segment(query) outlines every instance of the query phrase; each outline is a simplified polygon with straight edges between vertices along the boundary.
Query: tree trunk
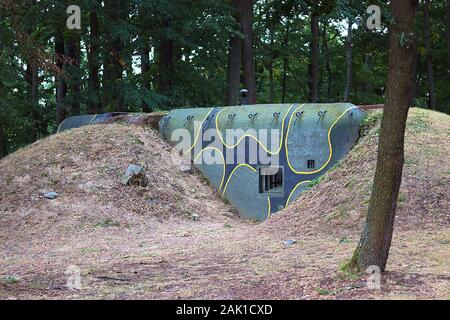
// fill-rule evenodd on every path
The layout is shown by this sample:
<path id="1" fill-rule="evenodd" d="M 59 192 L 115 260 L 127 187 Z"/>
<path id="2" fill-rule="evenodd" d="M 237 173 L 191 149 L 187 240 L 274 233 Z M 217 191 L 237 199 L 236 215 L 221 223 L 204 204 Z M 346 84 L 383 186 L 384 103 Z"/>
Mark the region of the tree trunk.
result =
<path id="1" fill-rule="evenodd" d="M 318 86 L 319 80 L 319 16 L 314 13 L 314 9 L 311 18 L 311 37 L 310 48 L 311 52 L 310 73 L 310 99 L 309 99 L 311 103 L 317 102 L 318 98 L 319 84 Z"/>
<path id="2" fill-rule="evenodd" d="M 65 52 L 64 45 L 65 47 L 63 32 L 58 31 L 55 37 L 55 58 L 56 64 L 61 73 L 55 75 L 56 85 L 56 122 L 58 126 L 65 118 L 65 113 L 64 100 L 66 96 L 67 88 L 66 82 L 64 79 L 63 71 L 64 67 L 64 56 Z"/>
<path id="3" fill-rule="evenodd" d="M 225 104 L 227 106 L 231 106 L 238 105 L 239 99 L 240 73 L 241 67 L 242 39 L 238 36 L 234 35 L 230 35 L 228 56 L 226 81 L 227 85 L 226 91 Z M 233 16 L 236 22 L 240 24 L 241 20 L 241 0 L 232 0 L 232 6 L 234 11 Z"/>
<path id="4" fill-rule="evenodd" d="M 69 59 L 67 70 L 68 80 L 68 94 L 70 98 L 69 101 L 70 115 L 79 115 L 81 111 L 80 83 L 81 81 L 80 58 L 81 53 L 80 46 L 80 36 L 78 31 L 74 30 L 66 33 L 66 45 L 67 55 Z"/>
<path id="5" fill-rule="evenodd" d="M 368 93 L 372 92 L 372 87 L 371 82 L 370 80 L 365 78 L 363 82 L 363 87 L 362 85 L 363 91 L 363 92 Z M 365 71 L 370 70 L 370 59 L 371 57 L 369 52 L 366 52 L 364 55 L 364 69 L 367 70 Z M 357 89 L 357 86 L 356 87 Z"/>
<path id="6" fill-rule="evenodd" d="M 268 66 L 269 80 L 269 103 L 273 103 L 274 101 L 275 88 L 274 79 L 274 71 L 273 73 L 274 61 L 275 57 L 274 56 L 274 37 L 272 32 L 270 32 L 270 53 Z"/>
<path id="7" fill-rule="evenodd" d="M 150 50 L 149 46 L 147 42 L 148 40 L 146 38 L 142 41 L 144 42 L 142 49 L 141 47 L 141 73 L 143 84 L 143 85 L 147 90 L 151 90 L 150 75 Z M 153 110 L 152 109 L 148 103 L 144 100 L 142 100 L 142 111 L 145 112 L 150 112 Z"/>
<path id="8" fill-rule="evenodd" d="M 429 89 L 429 105 L 431 109 L 436 110 L 436 104 L 435 87 L 433 66 L 432 62 L 431 41 L 431 33 L 430 16 L 429 12 L 430 8 L 430 0 L 424 0 L 424 32 L 426 51 L 426 60 L 427 74 Z"/>
<path id="9" fill-rule="evenodd" d="M 351 87 L 352 77 L 352 71 L 353 47 L 352 34 L 353 32 L 352 27 L 353 21 L 349 20 L 348 23 L 348 33 L 346 43 L 346 79 L 344 97 L 344 102 L 348 102 L 349 100 Z"/>
<path id="10" fill-rule="evenodd" d="M 101 105 L 104 111 L 111 111 L 111 104 L 113 85 L 111 81 L 111 60 L 109 50 L 105 48 L 107 47 L 107 43 L 105 43 L 103 63 L 102 88 L 101 93 Z M 106 38 L 104 42 L 107 42 Z M 105 38 L 107 37 L 105 34 Z"/>
<path id="11" fill-rule="evenodd" d="M 323 39 L 322 41 L 323 45 L 323 49 L 326 61 L 327 82 L 327 102 L 330 102 L 331 98 L 332 78 L 331 65 L 331 61 L 328 44 L 327 33 L 326 27 L 326 23 L 324 23 L 323 28 Z"/>
<path id="12" fill-rule="evenodd" d="M 248 104 L 256 104 L 257 99 L 256 90 L 256 78 L 255 59 L 253 43 L 253 0 L 246 0 L 242 1 L 241 20 L 241 24 L 243 36 L 242 43 L 242 55 L 243 75 L 243 79 L 244 85 L 248 91 Z"/>
<path id="13" fill-rule="evenodd" d="M 269 103 L 274 103 L 274 83 L 273 66 L 273 62 L 272 60 L 269 64 L 269 69 L 268 67 L 269 75 Z"/>
<path id="14" fill-rule="evenodd" d="M 448 65 L 448 70 L 450 70 L 450 0 L 447 0 L 446 3 L 446 33 L 447 47 Z"/>
<path id="15" fill-rule="evenodd" d="M 414 60 L 413 73 L 412 81 L 411 96 L 411 100 L 410 105 L 413 106 L 415 98 L 417 97 L 418 87 L 417 74 L 418 76 L 418 69 L 419 61 L 420 57 L 417 51 L 416 52 Z"/>
<path id="16" fill-rule="evenodd" d="M 350 270 L 363 270 L 372 265 L 380 267 L 381 272 L 385 270 L 393 233 L 396 208 L 399 190 L 401 183 L 404 160 L 404 137 L 407 117 L 409 108 L 416 46 L 414 37 L 415 31 L 415 17 L 417 6 L 417 0 L 399 0 L 389 2 L 393 22 L 389 30 L 389 74 L 387 84 L 386 102 L 381 123 L 377 163 L 372 194 L 369 204 L 368 214 L 359 244 L 348 266 Z M 400 40 L 405 34 L 407 38 Z"/>
<path id="17" fill-rule="evenodd" d="M 102 85 L 102 108 L 111 111 L 126 111 L 124 100 L 123 75 L 124 67 L 124 61 L 123 52 L 124 44 L 118 36 L 110 30 L 105 33 L 104 58 L 103 87 Z M 108 22 L 112 24 L 127 19 L 129 13 L 127 7 L 129 2 L 123 1 L 107 0 L 109 1 L 104 1 L 105 15 Z"/>
<path id="18" fill-rule="evenodd" d="M 100 59 L 99 60 L 100 48 L 99 43 L 100 39 L 99 28 L 99 23 L 96 8 L 92 8 L 90 12 L 90 40 L 88 62 L 89 73 L 88 90 L 88 101 L 89 113 L 96 114 L 101 112 L 100 93 L 100 88 L 99 71 L 100 67 L 99 63 Z"/>
<path id="19" fill-rule="evenodd" d="M 287 87 L 287 71 L 289 66 L 288 55 L 288 48 L 290 32 L 290 27 L 289 22 L 286 22 L 286 26 L 285 35 L 283 41 L 283 68 L 282 89 L 282 103 L 285 103 Z"/>
<path id="20" fill-rule="evenodd" d="M 158 92 L 161 94 L 169 97 L 173 95 L 173 79 L 175 70 L 174 63 L 174 45 L 173 40 L 169 39 L 162 38 L 159 43 L 158 52 L 158 73 L 157 84 Z M 167 21 L 163 23 L 163 28 L 165 28 L 169 25 Z"/>
<path id="21" fill-rule="evenodd" d="M 27 94 L 28 98 L 29 110 L 28 114 L 33 124 L 33 128 L 30 134 L 30 142 L 38 141 L 40 129 L 38 113 L 39 103 L 38 89 L 39 85 L 38 70 L 37 64 L 33 59 L 27 62 L 26 78 L 27 86 Z"/>
<path id="22" fill-rule="evenodd" d="M 229 49 L 227 67 L 227 83 L 226 98 L 225 105 L 230 106 L 237 105 L 239 98 L 240 75 L 241 65 L 241 38 L 234 36 L 229 39 Z"/>

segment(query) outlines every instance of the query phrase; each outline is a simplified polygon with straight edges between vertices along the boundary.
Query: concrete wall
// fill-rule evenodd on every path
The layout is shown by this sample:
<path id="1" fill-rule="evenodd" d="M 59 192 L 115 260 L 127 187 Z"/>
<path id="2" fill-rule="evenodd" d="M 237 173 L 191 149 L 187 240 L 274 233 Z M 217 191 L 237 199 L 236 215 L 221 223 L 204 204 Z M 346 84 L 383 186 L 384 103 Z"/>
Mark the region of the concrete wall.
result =
<path id="1" fill-rule="evenodd" d="M 186 129 L 190 136 L 182 153 L 189 157 L 222 196 L 238 209 L 242 216 L 254 220 L 263 221 L 292 202 L 308 188 L 309 182 L 322 175 L 346 155 L 358 139 L 360 123 L 364 113 L 352 104 L 275 104 L 273 105 L 255 105 L 219 108 L 180 109 L 172 111 L 160 121 L 160 132 L 169 143 L 174 146 L 179 145 L 181 129 Z M 271 190 L 261 192 L 260 188 L 261 174 L 267 166 L 275 167 L 283 172 L 283 182 L 278 181 Z M 235 136 L 229 136 L 227 129 L 242 129 Z M 268 165 L 269 158 L 277 163 Z M 212 137 L 204 137 L 204 133 L 209 133 Z M 211 164 L 210 158 L 217 159 Z M 254 161 L 249 157 L 256 155 Z M 279 135 L 270 136 L 278 131 Z"/>
<path id="2" fill-rule="evenodd" d="M 92 115 L 84 115 L 74 116 L 67 118 L 60 124 L 58 128 L 57 133 L 85 126 L 98 124 L 105 123 L 109 120 L 115 117 L 128 114 L 121 112 L 113 112 L 109 113 L 100 114 Z"/>

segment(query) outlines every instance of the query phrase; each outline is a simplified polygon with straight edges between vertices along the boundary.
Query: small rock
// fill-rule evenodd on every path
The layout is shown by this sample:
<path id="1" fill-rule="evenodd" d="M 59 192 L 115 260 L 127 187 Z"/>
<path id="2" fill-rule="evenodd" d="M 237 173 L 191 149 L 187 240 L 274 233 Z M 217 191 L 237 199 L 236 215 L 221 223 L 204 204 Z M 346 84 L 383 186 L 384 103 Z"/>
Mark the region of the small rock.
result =
<path id="1" fill-rule="evenodd" d="M 122 178 L 120 182 L 124 185 L 135 185 L 143 187 L 146 187 L 148 184 L 148 178 L 145 174 L 145 173 L 144 169 L 140 166 L 136 165 L 129 165 L 126 172 Z"/>
<path id="2" fill-rule="evenodd" d="M 147 199 L 147 203 L 150 205 L 158 205 L 160 202 L 161 201 L 157 198 L 151 197 Z"/>
<path id="3" fill-rule="evenodd" d="M 48 199 L 52 199 L 50 200 L 56 199 L 59 195 L 58 193 L 54 192 L 46 192 L 48 193 L 44 193 L 44 197 Z"/>
<path id="4" fill-rule="evenodd" d="M 193 173 L 193 168 L 191 164 L 181 163 L 183 164 L 180 164 L 179 168 L 182 173 L 186 173 L 191 174 Z"/>
<path id="5" fill-rule="evenodd" d="M 297 241 L 292 239 L 290 239 L 283 242 L 283 244 L 287 246 L 289 246 L 297 243 Z"/>
<path id="6" fill-rule="evenodd" d="M 192 215 L 191 213 L 191 217 L 194 221 L 198 221 L 200 217 L 197 213 L 193 213 Z"/>
<path id="7" fill-rule="evenodd" d="M 226 212 L 222 214 L 224 215 L 222 216 L 229 218 L 236 218 L 237 214 L 232 212 Z"/>

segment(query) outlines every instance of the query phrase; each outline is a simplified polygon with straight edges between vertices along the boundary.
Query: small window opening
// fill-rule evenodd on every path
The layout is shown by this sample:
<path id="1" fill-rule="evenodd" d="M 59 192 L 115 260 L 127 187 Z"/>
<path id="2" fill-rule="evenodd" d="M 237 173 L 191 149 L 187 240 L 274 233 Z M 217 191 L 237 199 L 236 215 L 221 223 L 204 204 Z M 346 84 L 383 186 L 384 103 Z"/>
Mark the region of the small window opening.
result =
<path id="1" fill-rule="evenodd" d="M 307 168 L 310 169 L 314 169 L 315 167 L 315 160 L 307 160 Z"/>
<path id="2" fill-rule="evenodd" d="M 259 193 L 270 193 L 283 192 L 284 189 L 283 184 L 284 186 L 283 167 L 260 167 L 258 171 L 259 171 Z"/>

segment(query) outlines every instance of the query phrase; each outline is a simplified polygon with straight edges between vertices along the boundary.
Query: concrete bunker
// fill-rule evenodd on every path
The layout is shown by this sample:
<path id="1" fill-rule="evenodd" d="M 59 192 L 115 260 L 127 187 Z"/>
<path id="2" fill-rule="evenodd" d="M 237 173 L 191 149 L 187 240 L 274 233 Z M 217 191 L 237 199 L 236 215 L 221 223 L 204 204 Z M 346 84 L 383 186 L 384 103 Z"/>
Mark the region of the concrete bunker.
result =
<path id="1" fill-rule="evenodd" d="M 176 132 L 182 130 L 190 137 L 189 145 L 182 152 L 205 176 L 216 190 L 238 210 L 241 216 L 252 220 L 263 221 L 278 211 L 286 207 L 308 188 L 311 183 L 326 172 L 348 153 L 358 140 L 361 121 L 365 113 L 360 108 L 349 103 L 335 103 L 333 104 L 289 104 L 247 105 L 223 107 L 176 109 L 166 114 L 146 114 L 143 121 L 138 114 L 112 113 L 72 117 L 65 120 L 61 125 L 58 132 L 87 125 L 103 123 L 111 123 L 117 119 L 125 119 L 130 123 L 143 123 L 157 128 L 163 137 L 175 148 L 181 143 Z M 381 106 L 363 106 L 364 109 Z M 212 158 L 216 161 L 205 161 Z"/>
<path id="2" fill-rule="evenodd" d="M 349 152 L 358 139 L 361 121 L 364 114 L 357 106 L 347 103 L 335 104 L 290 104 L 250 105 L 218 108 L 178 109 L 172 111 L 161 119 L 159 129 L 164 138 L 175 148 L 181 141 L 173 138 L 173 133 L 179 129 L 185 129 L 192 138 L 190 147 L 186 150 L 194 164 L 206 177 L 219 193 L 233 205 L 244 218 L 261 221 L 287 206 L 306 190 L 312 181 L 325 173 Z M 197 161 L 206 155 L 223 160 L 215 163 Z M 268 134 L 264 140 L 257 132 L 279 132 L 274 135 Z M 238 130 L 240 134 L 233 134 L 229 140 L 228 130 Z M 256 153 L 252 147 L 258 146 Z M 251 128 L 255 133 L 248 133 Z"/>

